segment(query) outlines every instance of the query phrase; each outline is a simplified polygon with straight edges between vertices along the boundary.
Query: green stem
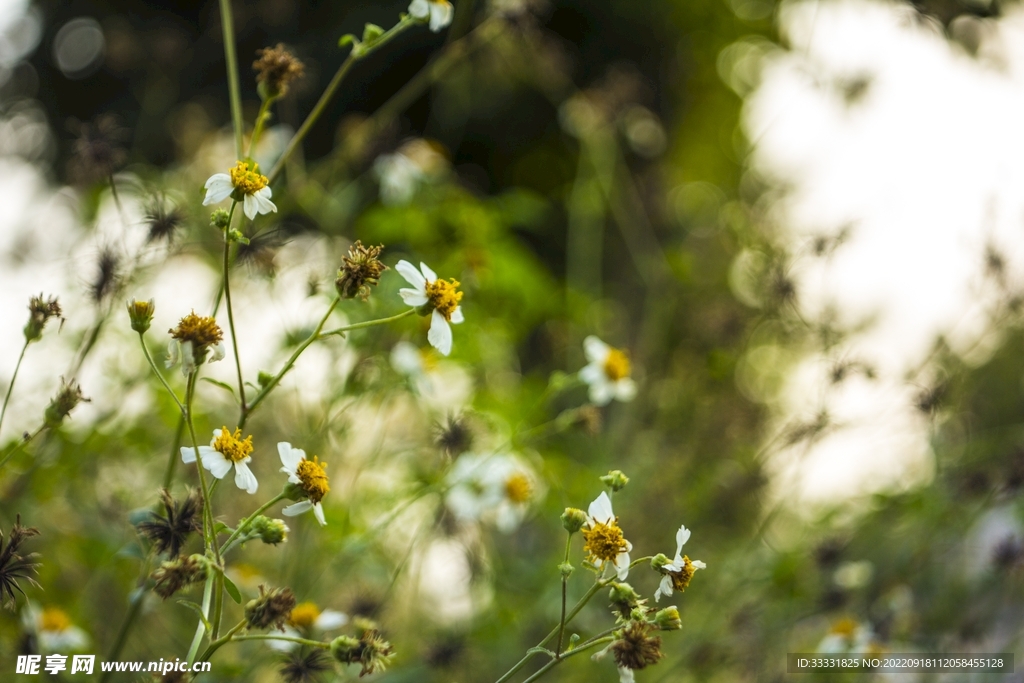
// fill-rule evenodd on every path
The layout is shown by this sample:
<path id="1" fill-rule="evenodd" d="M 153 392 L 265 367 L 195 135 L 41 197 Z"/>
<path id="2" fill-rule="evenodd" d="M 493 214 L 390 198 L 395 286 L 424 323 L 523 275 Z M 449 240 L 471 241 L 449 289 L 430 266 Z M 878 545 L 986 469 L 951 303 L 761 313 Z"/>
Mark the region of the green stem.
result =
<path id="1" fill-rule="evenodd" d="M 334 335 L 343 334 L 350 331 L 390 323 L 409 316 L 416 312 L 416 309 L 410 309 L 398 314 L 385 318 L 366 321 L 345 326 L 319 334 L 319 337 L 323 338 Z"/>
<path id="2" fill-rule="evenodd" d="M 276 97 L 268 97 L 262 101 L 261 106 L 256 118 L 253 131 L 250 138 L 248 150 L 248 155 L 251 159 L 258 140 L 265 126 L 265 122 L 269 117 L 269 109 Z"/>
<path id="3" fill-rule="evenodd" d="M 229 280 L 230 258 L 230 243 L 228 236 L 237 202 L 233 200 L 229 213 L 228 224 L 224 232 L 223 277 L 223 287 L 228 316 L 229 327 L 232 339 L 232 346 L 234 355 L 239 391 L 239 399 L 243 415 L 246 409 L 245 389 L 239 355 L 233 312 Z"/>
<path id="4" fill-rule="evenodd" d="M 247 625 L 247 621 L 244 619 L 233 627 L 222 637 L 210 643 L 205 652 L 199 657 L 198 661 L 208 661 L 218 649 L 232 640 L 235 633 L 236 633 Z"/>
<path id="5" fill-rule="evenodd" d="M 256 640 L 276 640 L 293 642 L 309 646 L 316 647 L 323 649 L 328 649 L 331 644 L 320 641 L 311 640 L 306 638 L 267 634 L 250 634 L 252 635 L 234 636 L 231 640 L 235 641 Z"/>
<path id="6" fill-rule="evenodd" d="M 187 662 L 191 665 L 194 661 L 206 630 L 206 622 L 201 618 L 198 623 L 196 631 L 187 656 Z M 215 572 L 208 571 L 204 587 L 204 593 L 202 605 L 202 612 L 204 618 L 208 616 L 212 597 L 214 582 Z"/>
<path id="7" fill-rule="evenodd" d="M 9 403 L 17 376 L 30 341 L 27 338 L 21 349 L 4 401 L 2 409 L 0 409 L 0 429 L 2 429 L 3 420 Z"/>
<path id="8" fill-rule="evenodd" d="M 139 332 L 139 339 L 144 355 L 152 370 L 168 393 L 174 400 L 181 412 L 182 416 L 186 416 L 186 407 L 178 397 L 157 367 L 149 351 L 144 339 L 143 333 Z"/>
<path id="9" fill-rule="evenodd" d="M 563 572 L 561 582 L 561 615 L 558 630 L 557 644 L 554 656 L 559 657 L 562 650 L 563 637 L 566 620 L 567 587 L 568 575 Z M 572 538 L 572 532 L 568 532 L 563 563 L 568 564 Z"/>
<path id="10" fill-rule="evenodd" d="M 284 151 L 273 167 L 268 177 L 270 184 L 274 181 L 283 169 L 285 163 L 298 147 L 319 118 L 334 95 L 350 69 L 358 61 L 364 58 L 388 42 L 404 30 L 421 22 L 407 15 L 390 29 L 376 39 L 370 46 L 354 46 L 348 57 L 344 60 L 316 104 L 298 130 L 289 142 Z"/>
<path id="11" fill-rule="evenodd" d="M 3 467 L 9 459 L 39 435 L 45 428 L 45 424 L 44 424 L 26 438 L 22 439 L 7 452 L 0 461 L 0 467 Z"/>
<path id="12" fill-rule="evenodd" d="M 228 83 L 237 158 L 241 160 L 243 152 L 243 125 L 242 108 L 236 51 L 232 9 L 230 0 L 220 0 L 220 7 Z"/>
<path id="13" fill-rule="evenodd" d="M 171 486 L 179 457 L 180 447 L 181 442 L 186 423 L 184 413 L 179 418 L 178 424 L 169 457 L 167 468 L 165 472 L 163 483 L 163 488 L 169 490 Z"/>
<path id="14" fill-rule="evenodd" d="M 523 683 L 531 683 L 537 680 L 546 674 L 549 670 L 553 668 L 570 657 L 580 654 L 598 645 L 611 642 L 615 640 L 614 636 L 599 636 L 589 640 L 577 647 L 567 652 L 562 656 L 558 658 L 553 658 L 540 669 L 532 675 L 523 681 Z"/>
<path id="15" fill-rule="evenodd" d="M 332 313 L 340 301 L 340 297 L 336 297 L 325 314 L 309 337 L 300 344 L 286 362 L 284 366 L 259 392 L 248 407 L 242 410 L 239 421 L 239 429 L 244 426 L 249 416 L 256 408 L 277 385 L 294 364 L 304 350 L 320 337 L 321 331 Z"/>
<path id="16" fill-rule="evenodd" d="M 221 547 L 222 555 L 226 555 L 236 541 L 257 516 L 261 514 L 270 507 L 280 501 L 285 499 L 286 495 L 282 492 L 262 505 L 248 517 L 243 520 L 227 539 Z"/>

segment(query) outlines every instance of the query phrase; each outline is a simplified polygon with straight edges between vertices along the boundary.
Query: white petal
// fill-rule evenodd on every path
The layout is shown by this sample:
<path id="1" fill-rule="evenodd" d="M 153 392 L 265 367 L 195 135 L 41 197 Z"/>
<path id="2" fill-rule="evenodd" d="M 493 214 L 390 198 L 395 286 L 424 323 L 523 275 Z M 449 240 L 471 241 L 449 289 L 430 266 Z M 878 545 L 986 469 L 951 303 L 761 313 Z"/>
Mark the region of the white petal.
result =
<path id="1" fill-rule="evenodd" d="M 579 376 L 582 381 L 590 385 L 600 382 L 606 382 L 606 377 L 602 367 L 596 363 L 590 363 L 579 371 Z"/>
<path id="2" fill-rule="evenodd" d="M 188 447 L 182 446 L 180 450 L 183 463 L 189 464 L 195 462 L 196 458 L 195 449 L 192 447 Z"/>
<path id="3" fill-rule="evenodd" d="M 680 555 L 682 548 L 689 539 L 691 535 L 691 531 L 686 528 L 683 524 L 676 533 L 676 539 L 677 545 L 676 556 Z"/>
<path id="4" fill-rule="evenodd" d="M 451 327 L 441 314 L 435 309 L 431 315 L 431 324 L 428 334 L 428 340 L 442 355 L 447 356 L 450 354 L 452 346 L 452 334 Z"/>
<path id="5" fill-rule="evenodd" d="M 445 0 L 432 0 L 430 3 L 430 30 L 434 32 L 438 32 L 449 25 L 452 20 L 454 12 L 453 6 Z"/>
<path id="6" fill-rule="evenodd" d="M 405 260 L 401 260 L 395 265 L 395 270 L 408 282 L 421 293 L 425 293 L 426 280 L 420 272 L 409 262 Z"/>
<path id="7" fill-rule="evenodd" d="M 177 364 L 180 359 L 180 345 L 177 339 L 171 339 L 168 344 L 168 353 L 167 358 L 165 361 L 165 367 L 170 368 Z"/>
<path id="8" fill-rule="evenodd" d="M 204 186 L 207 189 L 218 187 L 222 187 L 225 183 L 229 186 L 231 186 L 231 178 L 229 174 L 221 173 L 216 173 L 207 180 Z"/>
<path id="9" fill-rule="evenodd" d="M 453 324 L 460 324 L 464 322 L 464 318 L 463 314 L 461 310 L 461 306 L 457 306 L 455 310 L 452 313 L 450 321 Z"/>
<path id="10" fill-rule="evenodd" d="M 606 492 L 602 491 L 600 495 L 591 503 L 588 509 L 588 513 L 590 517 L 603 524 L 607 524 L 614 519 L 614 515 L 612 507 L 611 501 Z"/>
<path id="11" fill-rule="evenodd" d="M 180 344 L 181 360 L 181 367 L 183 375 L 187 376 L 195 372 L 196 367 L 193 349 L 192 341 L 186 341 Z"/>
<path id="12" fill-rule="evenodd" d="M 324 631 L 336 629 L 341 627 L 348 623 L 348 618 L 346 614 L 336 610 L 326 609 L 318 616 L 314 624 L 317 629 Z"/>
<path id="13" fill-rule="evenodd" d="M 225 348 L 223 343 L 218 343 L 213 346 L 213 353 L 211 357 L 210 362 L 214 362 L 219 361 L 225 358 L 226 354 Z"/>
<path id="14" fill-rule="evenodd" d="M 259 214 L 268 214 L 272 212 L 277 212 L 277 207 L 271 200 L 271 190 L 268 186 L 260 190 L 253 195 L 255 198 L 258 205 Z"/>
<path id="15" fill-rule="evenodd" d="M 597 363 L 603 365 L 606 360 L 611 349 L 608 345 L 595 336 L 591 335 L 584 339 L 584 349 L 587 360 L 592 363 Z"/>
<path id="16" fill-rule="evenodd" d="M 252 195 L 245 195 L 243 201 L 243 211 L 247 218 L 253 220 L 257 214 L 259 206 L 256 198 Z"/>
<path id="17" fill-rule="evenodd" d="M 206 447 L 200 447 L 200 454 L 203 465 L 212 475 L 218 479 L 223 478 L 231 469 L 233 463 L 218 451 L 212 449 L 206 450 L 202 450 Z"/>
<path id="18" fill-rule="evenodd" d="M 422 262 L 420 264 L 420 269 L 427 282 L 435 282 L 438 278 L 435 272 L 428 266 Z"/>
<path id="19" fill-rule="evenodd" d="M 286 516 L 296 516 L 305 512 L 313 508 L 313 504 L 308 500 L 303 500 L 288 506 L 282 509 L 282 513 Z"/>
<path id="20" fill-rule="evenodd" d="M 620 682 L 618 683 L 635 683 L 635 678 L 633 670 L 626 667 L 618 667 Z"/>
<path id="21" fill-rule="evenodd" d="M 414 307 L 420 307 L 428 302 L 427 296 L 422 292 L 415 289 L 407 288 L 403 288 L 399 290 L 400 296 L 407 305 Z"/>
<path id="22" fill-rule="evenodd" d="M 248 466 L 246 462 L 252 458 L 247 458 L 246 461 L 235 463 L 235 483 L 238 488 L 244 490 L 250 494 L 256 494 L 258 487 L 258 483 L 256 478 Z"/>
<path id="23" fill-rule="evenodd" d="M 313 509 L 314 515 L 321 526 L 325 526 L 326 522 L 322 506 L 319 502 L 313 505 Z"/>
<path id="24" fill-rule="evenodd" d="M 707 565 L 702 561 L 697 560 L 693 560 L 691 563 L 695 569 L 706 569 Z"/>
<path id="25" fill-rule="evenodd" d="M 423 362 L 419 349 L 414 345 L 406 341 L 400 341 L 394 346 L 390 355 L 390 361 L 395 370 L 404 375 L 419 375 L 423 373 L 424 369 Z"/>
<path id="26" fill-rule="evenodd" d="M 229 197 L 233 193 L 234 189 L 229 175 L 220 173 L 212 176 L 208 179 L 205 185 L 207 192 L 202 205 L 208 205 L 220 202 Z"/>
<path id="27" fill-rule="evenodd" d="M 598 406 L 603 406 L 609 404 L 615 393 L 614 386 L 610 383 L 602 376 L 598 381 L 590 384 L 589 395 L 591 402 Z"/>
<path id="28" fill-rule="evenodd" d="M 621 581 L 627 578 L 630 567 L 630 556 L 628 552 L 618 553 L 614 561 L 614 564 L 617 570 L 618 579 Z"/>
<path id="29" fill-rule="evenodd" d="M 408 11 L 410 15 L 418 19 L 426 18 L 430 12 L 427 0 L 412 0 L 409 6 Z"/>
<path id="30" fill-rule="evenodd" d="M 284 466 L 283 471 L 290 474 L 296 473 L 299 464 L 305 457 L 305 452 L 301 449 L 293 448 L 289 442 L 279 442 L 277 445 L 281 461 Z"/>
<path id="31" fill-rule="evenodd" d="M 663 595 L 667 597 L 671 596 L 673 592 L 673 584 L 671 576 L 664 575 L 661 580 L 655 595 L 656 602 L 660 601 L 660 597 Z"/>
<path id="32" fill-rule="evenodd" d="M 613 384 L 613 389 L 616 400 L 624 402 L 632 401 L 635 397 L 637 392 L 637 387 L 635 381 L 630 378 L 624 378 L 617 381 Z"/>

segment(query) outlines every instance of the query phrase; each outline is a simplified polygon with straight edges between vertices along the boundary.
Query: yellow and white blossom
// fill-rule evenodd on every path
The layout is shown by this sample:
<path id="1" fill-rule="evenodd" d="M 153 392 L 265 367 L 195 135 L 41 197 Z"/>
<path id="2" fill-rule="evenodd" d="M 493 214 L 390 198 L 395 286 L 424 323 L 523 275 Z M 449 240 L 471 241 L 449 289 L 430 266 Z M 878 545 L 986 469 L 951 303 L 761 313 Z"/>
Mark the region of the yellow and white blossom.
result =
<path id="1" fill-rule="evenodd" d="M 207 205 L 218 203 L 230 197 L 242 202 L 245 215 L 251 220 L 258 214 L 267 214 L 278 211 L 276 205 L 271 201 L 272 191 L 269 186 L 267 177 L 260 174 L 258 164 L 246 162 L 238 161 L 229 173 L 216 173 L 205 182 L 206 195 L 202 204 Z"/>
<path id="2" fill-rule="evenodd" d="M 584 340 L 584 349 L 588 364 L 579 373 L 580 378 L 589 385 L 589 398 L 595 405 L 606 405 L 613 399 L 621 401 L 630 401 L 636 396 L 636 382 L 630 376 L 630 360 L 625 352 L 608 345 L 592 334 Z"/>
<path id="3" fill-rule="evenodd" d="M 280 471 L 288 474 L 289 482 L 298 486 L 306 498 L 284 508 L 281 512 L 287 516 L 295 516 L 304 512 L 311 510 L 321 526 L 327 525 L 321 502 L 323 498 L 329 490 L 329 482 L 325 471 L 326 463 L 321 463 L 315 455 L 313 460 L 308 460 L 304 450 L 291 447 L 291 443 L 279 442 L 278 447 L 279 455 L 283 466 Z"/>
<path id="4" fill-rule="evenodd" d="M 660 601 L 661 596 L 671 596 L 674 590 L 683 591 L 688 585 L 693 575 L 697 569 L 705 569 L 707 564 L 698 560 L 691 561 L 687 556 L 682 555 L 682 548 L 691 536 L 691 532 L 682 524 L 676 534 L 677 549 L 672 561 L 661 566 L 660 570 L 664 574 L 655 595 L 656 601 Z"/>
<path id="5" fill-rule="evenodd" d="M 412 0 L 408 9 L 409 14 L 415 18 L 422 20 L 429 18 L 429 26 L 431 31 L 438 32 L 452 23 L 454 15 L 454 9 L 451 3 L 446 0 Z"/>
<path id="6" fill-rule="evenodd" d="M 241 439 L 241 430 L 237 428 L 233 434 L 225 425 L 223 428 L 214 430 L 210 446 L 199 446 L 198 451 L 203 467 L 218 479 L 222 479 L 233 467 L 235 471 L 235 485 L 250 494 L 256 493 L 258 488 L 257 479 L 248 466 L 253 448 L 251 436 Z M 180 450 L 183 463 L 194 463 L 196 459 L 196 448 L 189 446 L 182 446 Z"/>
<path id="7" fill-rule="evenodd" d="M 532 501 L 536 499 L 538 486 L 535 474 L 520 458 L 509 454 L 477 454 L 467 453 L 460 456 L 455 462 L 447 477 L 450 487 L 446 499 L 446 504 L 456 518 L 465 521 L 478 521 L 493 522 L 502 532 L 511 532 L 521 523 Z"/>
<path id="8" fill-rule="evenodd" d="M 85 631 L 72 623 L 69 616 L 61 609 L 54 607 L 47 607 L 41 610 L 29 601 L 22 612 L 22 622 L 25 630 L 35 634 L 38 640 L 39 650 L 44 653 L 51 652 L 82 651 L 90 644 L 90 638 Z"/>
<path id="9" fill-rule="evenodd" d="M 602 492 L 590 505 L 588 509 L 587 521 L 582 531 L 585 540 L 584 549 L 587 553 L 589 562 L 599 568 L 609 561 L 614 565 L 619 581 L 624 580 L 629 573 L 631 543 L 625 539 L 613 511 L 611 501 L 606 492 Z"/>
<path id="10" fill-rule="evenodd" d="M 431 318 L 427 341 L 445 356 L 450 354 L 453 340 L 450 324 L 461 324 L 464 319 L 459 303 L 464 295 L 457 289 L 460 283 L 453 279 L 446 281 L 438 278 L 435 272 L 422 262 L 418 271 L 409 261 L 402 260 L 394 268 L 413 287 L 401 289 L 399 293 L 405 303 L 413 308 L 429 310 Z"/>
<path id="11" fill-rule="evenodd" d="M 348 623 L 349 619 L 347 615 L 339 611 L 330 609 L 320 610 L 314 602 L 304 602 L 296 605 L 292 610 L 283 629 L 285 637 L 310 637 L 343 627 Z M 289 651 L 298 647 L 298 643 L 288 640 L 275 640 L 271 639 L 268 644 L 274 649 L 281 651 Z"/>

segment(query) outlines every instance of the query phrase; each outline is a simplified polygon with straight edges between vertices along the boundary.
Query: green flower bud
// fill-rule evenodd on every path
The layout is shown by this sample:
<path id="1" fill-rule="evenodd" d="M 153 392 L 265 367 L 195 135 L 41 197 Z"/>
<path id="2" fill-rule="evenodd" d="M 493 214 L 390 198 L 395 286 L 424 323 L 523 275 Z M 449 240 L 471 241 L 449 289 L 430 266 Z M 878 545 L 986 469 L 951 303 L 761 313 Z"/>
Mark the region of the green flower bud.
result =
<path id="1" fill-rule="evenodd" d="M 625 605 L 631 607 L 635 605 L 639 602 L 640 598 L 639 594 L 627 583 L 613 583 L 609 595 L 610 602 L 620 605 Z"/>
<path id="2" fill-rule="evenodd" d="M 308 499 L 309 496 L 304 488 L 299 484 L 289 482 L 285 484 L 283 491 L 285 498 L 292 501 L 299 501 Z"/>
<path id="3" fill-rule="evenodd" d="M 669 606 L 657 612 L 655 616 L 654 622 L 660 630 L 676 630 L 681 629 L 682 625 L 680 615 L 676 606 Z"/>
<path id="4" fill-rule="evenodd" d="M 574 572 L 574 567 L 570 563 L 566 562 L 559 565 L 559 570 L 561 575 L 563 579 L 567 579 Z"/>
<path id="5" fill-rule="evenodd" d="M 614 492 L 622 490 L 629 483 L 629 479 L 621 470 L 612 470 L 607 475 L 600 477 L 601 481 Z"/>
<path id="6" fill-rule="evenodd" d="M 651 562 L 651 566 L 655 571 L 662 572 L 662 569 L 667 565 L 671 563 L 671 561 L 666 555 L 659 553 L 652 558 Z"/>
<path id="7" fill-rule="evenodd" d="M 212 226 L 222 229 L 226 229 L 229 224 L 230 214 L 227 210 L 221 209 L 216 209 L 211 213 L 210 220 Z"/>
<path id="8" fill-rule="evenodd" d="M 290 530 L 283 520 L 279 519 L 272 519 L 262 515 L 258 515 L 251 523 L 250 528 L 252 535 L 260 538 L 263 543 L 275 545 L 286 540 L 287 532 Z"/>
<path id="9" fill-rule="evenodd" d="M 576 508 L 566 508 L 564 512 L 561 516 L 561 520 L 564 528 L 571 534 L 577 532 L 583 527 L 587 520 L 587 516 L 584 511 Z"/>
<path id="10" fill-rule="evenodd" d="M 127 302 L 127 308 L 130 320 L 131 328 L 140 334 L 145 332 L 150 328 L 155 310 L 155 304 L 153 299 L 146 301 L 139 301 L 134 298 Z"/>
<path id="11" fill-rule="evenodd" d="M 335 638 L 330 644 L 330 651 L 333 657 L 338 661 L 344 663 L 352 663 L 354 659 L 358 659 L 357 654 L 359 652 L 361 644 L 358 639 L 348 636 L 342 636 Z"/>

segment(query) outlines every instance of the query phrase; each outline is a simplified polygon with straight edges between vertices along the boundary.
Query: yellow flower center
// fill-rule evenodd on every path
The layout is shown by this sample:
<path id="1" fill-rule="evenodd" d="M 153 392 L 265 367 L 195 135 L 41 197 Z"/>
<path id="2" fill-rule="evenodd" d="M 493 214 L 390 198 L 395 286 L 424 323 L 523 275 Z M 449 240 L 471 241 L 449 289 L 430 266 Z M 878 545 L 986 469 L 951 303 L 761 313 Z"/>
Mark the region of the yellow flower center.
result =
<path id="1" fill-rule="evenodd" d="M 252 195 L 268 185 L 268 181 L 267 177 L 260 174 L 258 164 L 253 164 L 252 170 L 249 169 L 249 163 L 238 161 L 234 167 L 230 170 L 230 174 L 232 185 L 244 195 Z"/>
<path id="2" fill-rule="evenodd" d="M 621 553 L 627 551 L 627 543 L 620 528 L 617 523 L 617 518 L 607 524 L 595 521 L 591 527 L 581 530 L 585 540 L 584 550 L 594 559 L 604 561 L 612 561 Z"/>
<path id="3" fill-rule="evenodd" d="M 681 570 L 677 572 L 669 572 L 669 576 L 671 577 L 674 590 L 681 592 L 687 588 L 696 570 L 688 556 L 683 555 L 683 566 Z"/>
<path id="4" fill-rule="evenodd" d="M 207 317 L 199 316 L 194 311 L 180 320 L 178 326 L 168 331 L 173 338 L 182 342 L 188 341 L 192 343 L 195 350 L 203 350 L 222 341 L 223 333 L 213 317 Z"/>
<path id="5" fill-rule="evenodd" d="M 312 503 L 319 503 L 330 490 L 328 478 L 325 471 L 326 463 L 319 462 L 316 455 L 312 461 L 304 459 L 298 465 L 296 474 L 300 480 L 301 486 Z"/>
<path id="6" fill-rule="evenodd" d="M 460 283 L 453 279 L 449 281 L 439 279 L 433 282 L 427 282 L 425 288 L 430 305 L 444 316 L 445 320 L 450 321 L 452 315 L 462 299 L 463 293 L 457 290 Z"/>
<path id="7" fill-rule="evenodd" d="M 288 618 L 289 623 L 297 628 L 310 629 L 320 615 L 320 611 L 313 602 L 304 602 L 295 606 L 292 610 Z"/>
<path id="8" fill-rule="evenodd" d="M 253 450 L 252 437 L 251 435 L 241 440 L 241 429 L 236 429 L 233 434 L 228 430 L 226 426 L 223 426 L 219 435 L 215 440 L 212 447 L 233 463 L 237 463 L 243 461 L 250 456 Z"/>
<path id="9" fill-rule="evenodd" d="M 855 620 L 848 618 L 843 618 L 834 623 L 831 628 L 831 633 L 848 637 L 852 637 L 857 629 L 858 625 Z"/>
<path id="10" fill-rule="evenodd" d="M 531 480 L 524 473 L 518 472 L 511 475 L 505 482 L 505 493 L 508 500 L 514 503 L 524 503 L 530 500 L 532 492 Z"/>
<path id="11" fill-rule="evenodd" d="M 65 612 L 57 608 L 49 607 L 43 610 L 40 619 L 40 626 L 42 631 L 53 632 L 62 632 L 68 629 L 71 625 L 70 619 Z"/>
<path id="12" fill-rule="evenodd" d="M 616 381 L 628 377 L 630 373 L 630 362 L 627 354 L 623 351 L 616 349 L 611 349 L 604 363 L 603 368 L 605 375 L 612 381 Z"/>

